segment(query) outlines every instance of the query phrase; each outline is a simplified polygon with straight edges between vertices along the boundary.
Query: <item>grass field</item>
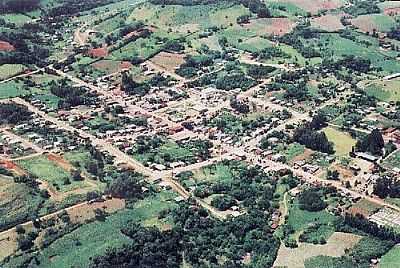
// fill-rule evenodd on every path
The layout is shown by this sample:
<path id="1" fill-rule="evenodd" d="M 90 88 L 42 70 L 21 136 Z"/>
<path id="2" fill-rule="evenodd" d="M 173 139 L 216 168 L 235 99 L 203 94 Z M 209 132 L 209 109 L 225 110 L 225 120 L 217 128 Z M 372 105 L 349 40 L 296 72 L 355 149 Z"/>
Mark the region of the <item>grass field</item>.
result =
<path id="1" fill-rule="evenodd" d="M 382 268 L 394 268 L 398 266 L 400 262 L 400 246 L 395 246 L 381 258 L 379 267 Z"/>
<path id="2" fill-rule="evenodd" d="M 90 258 L 106 253 L 107 248 L 114 247 L 120 247 L 124 244 L 129 243 L 130 239 L 122 234 L 119 230 L 125 226 L 130 221 L 140 222 L 146 225 L 154 225 L 159 227 L 166 228 L 170 223 L 159 220 L 158 216 L 162 210 L 176 206 L 174 202 L 169 200 L 176 196 L 170 192 L 163 192 L 145 199 L 134 204 L 133 208 L 129 209 L 127 208 L 109 216 L 104 222 L 100 221 L 96 221 L 82 226 L 57 240 L 49 247 L 42 250 L 39 256 L 41 267 L 52 268 L 89 267 Z M 79 246 L 76 245 L 77 241 L 81 242 Z"/>
<path id="3" fill-rule="evenodd" d="M 385 159 L 384 160 L 383 162 L 385 166 L 390 167 L 388 168 L 399 167 L 400 165 L 400 151 L 396 151 L 398 152 L 395 152 L 391 155 Z"/>
<path id="4" fill-rule="evenodd" d="M 2 64 L 4 65 L 0 65 L 0 80 L 6 79 L 20 73 L 24 71 L 26 67 L 24 65 L 20 64 Z"/>
<path id="5" fill-rule="evenodd" d="M 194 172 L 194 180 L 199 182 L 202 181 L 229 181 L 232 179 L 233 175 L 231 168 L 227 165 L 225 165 L 222 163 L 218 163 L 203 168 L 199 170 Z"/>
<path id="6" fill-rule="evenodd" d="M 334 232 L 334 228 L 332 223 L 336 217 L 324 210 L 316 212 L 310 212 L 305 210 L 301 210 L 298 202 L 296 198 L 291 206 L 290 204 L 289 211 L 288 223 L 295 231 L 295 238 L 299 235 L 309 227 L 317 223 L 327 227 L 317 229 L 315 234 L 308 234 L 311 236 L 316 235 L 314 236 L 323 237 L 327 240 L 332 233 Z"/>
<path id="7" fill-rule="evenodd" d="M 125 61 L 123 60 L 130 61 L 134 57 L 139 57 L 145 60 L 156 54 L 161 50 L 162 46 L 153 36 L 148 38 L 140 38 L 135 41 L 128 44 L 120 49 L 113 51 L 107 59 L 118 60 Z"/>
<path id="8" fill-rule="evenodd" d="M 39 205 L 42 200 L 40 196 L 35 194 L 30 187 L 25 184 L 21 183 L 14 183 L 13 179 L 8 177 L 0 176 L 0 205 L 1 209 L 0 220 L 0 230 L 7 226 L 11 223 L 17 223 L 25 221 L 30 215 L 34 215 L 35 211 L 38 209 Z"/>
<path id="9" fill-rule="evenodd" d="M 368 95 L 376 97 L 378 100 L 385 101 L 399 101 L 400 99 L 400 79 L 392 79 L 394 80 L 384 81 L 375 81 L 370 84 L 366 86 L 365 90 Z"/>
<path id="10" fill-rule="evenodd" d="M 357 140 L 354 139 L 348 134 L 331 127 L 328 127 L 323 129 L 323 131 L 326 135 L 329 141 L 333 142 L 334 144 L 335 154 L 338 156 L 347 156 L 349 152 L 351 152 L 352 148 L 355 144 Z"/>
<path id="11" fill-rule="evenodd" d="M 274 267 L 282 267 L 301 268 L 305 267 L 304 262 L 309 263 L 308 259 L 318 256 L 322 255 L 327 256 L 337 257 L 345 255 L 345 250 L 354 247 L 358 243 L 361 238 L 360 236 L 352 234 L 335 232 L 327 241 L 326 245 L 316 245 L 305 243 L 300 244 L 298 248 L 293 249 L 287 248 L 282 244 L 278 252 L 277 258 L 274 264 Z M 307 263 L 306 267 L 321 268 L 327 266 L 309 266 Z"/>
<path id="12" fill-rule="evenodd" d="M 14 80 L 9 82 L 0 84 L 0 99 L 9 98 L 25 95 L 29 93 L 29 91 L 24 89 L 22 83 Z"/>
<path id="13" fill-rule="evenodd" d="M 39 156 L 33 158 L 16 161 L 18 165 L 29 173 L 34 175 L 38 178 L 46 181 L 57 188 L 57 187 L 63 192 L 67 192 L 75 189 L 84 187 L 84 181 L 74 181 L 72 178 L 70 173 L 50 160 L 45 156 Z M 69 179 L 70 184 L 64 184 L 64 179 Z"/>
<path id="14" fill-rule="evenodd" d="M 192 161 L 195 155 L 193 151 L 189 148 L 180 145 L 173 141 L 169 140 L 158 148 L 142 154 L 134 154 L 134 158 L 143 163 L 149 162 L 151 159 L 153 163 L 166 164 L 179 161 Z M 164 156 L 169 155 L 166 157 Z M 168 161 L 165 160 L 168 159 Z"/>
<path id="15" fill-rule="evenodd" d="M 2 14 L 2 18 L 6 21 L 10 23 L 15 23 L 16 25 L 20 25 L 20 26 L 27 22 L 31 21 L 31 18 L 23 14 L 19 14 L 16 13 L 12 14 Z"/>
<path id="16" fill-rule="evenodd" d="M 305 152 L 305 148 L 304 146 L 297 143 L 293 143 L 288 146 L 284 153 L 286 157 L 287 161 L 290 161 L 297 156 L 298 156 L 304 153 Z"/>

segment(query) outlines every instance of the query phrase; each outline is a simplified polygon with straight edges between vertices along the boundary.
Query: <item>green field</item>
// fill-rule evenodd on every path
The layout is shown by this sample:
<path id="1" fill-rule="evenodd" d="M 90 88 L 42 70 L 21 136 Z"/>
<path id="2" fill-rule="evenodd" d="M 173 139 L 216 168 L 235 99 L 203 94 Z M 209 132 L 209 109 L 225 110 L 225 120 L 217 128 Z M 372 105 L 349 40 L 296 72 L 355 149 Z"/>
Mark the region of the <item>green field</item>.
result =
<path id="1" fill-rule="evenodd" d="M 382 51 L 376 43 L 374 43 L 370 46 L 366 46 L 362 44 L 362 41 L 370 41 L 370 37 L 358 36 L 357 37 L 360 42 L 358 42 L 345 38 L 341 37 L 337 34 L 322 34 L 318 41 L 317 40 L 318 45 L 321 45 L 321 53 L 328 55 L 332 55 L 335 57 L 341 57 L 345 55 L 352 55 L 360 57 L 365 59 L 369 59 L 374 67 L 380 67 L 387 73 L 393 73 L 397 72 L 400 68 L 400 63 L 396 59 L 397 54 L 393 53 L 393 51 Z M 316 45 L 314 39 L 313 42 L 306 42 L 310 45 Z"/>
<path id="2" fill-rule="evenodd" d="M 368 95 L 376 97 L 378 100 L 385 101 L 400 101 L 400 79 L 392 79 L 394 80 L 384 81 L 375 81 L 370 84 L 366 86 L 365 90 Z"/>
<path id="3" fill-rule="evenodd" d="M 29 93 L 29 90 L 25 90 L 22 83 L 18 81 L 13 80 L 13 81 L 8 82 L 0 84 L 0 99 L 9 98 L 25 95 Z"/>
<path id="4" fill-rule="evenodd" d="M 314 239 L 318 239 L 321 237 L 328 239 L 335 229 L 333 225 L 333 221 L 335 220 L 335 216 L 331 215 L 325 210 L 320 211 L 316 212 L 312 212 L 300 209 L 297 199 L 295 199 L 293 203 L 289 207 L 289 214 L 287 224 L 291 226 L 295 232 L 294 235 L 296 237 L 308 229 L 309 229 L 308 237 L 312 240 Z M 308 228 L 313 228 L 316 224 L 321 225 L 313 231 Z"/>
<path id="5" fill-rule="evenodd" d="M 284 154 L 286 157 L 287 161 L 290 161 L 297 156 L 298 156 L 304 153 L 305 149 L 305 146 L 301 145 L 297 143 L 291 143 L 293 144 L 289 144 L 287 149 L 285 150 Z"/>
<path id="6" fill-rule="evenodd" d="M 384 159 L 383 163 L 390 168 L 397 167 L 397 168 L 400 167 L 400 151 L 396 151 L 398 152 L 395 152 L 391 155 L 388 157 Z"/>
<path id="7" fill-rule="evenodd" d="M 67 192 L 75 189 L 84 187 L 84 181 L 74 181 L 71 176 L 69 172 L 57 165 L 52 161 L 51 161 L 45 156 L 40 156 L 32 158 L 17 161 L 18 165 L 29 173 L 35 176 L 40 179 L 48 182 L 52 185 L 61 190 L 59 191 Z M 69 179 L 70 184 L 65 184 L 63 179 Z"/>
<path id="8" fill-rule="evenodd" d="M 40 267 L 47 268 L 89 267 L 90 258 L 106 253 L 107 248 L 114 247 L 120 247 L 125 244 L 129 243 L 130 239 L 118 231 L 131 221 L 139 222 L 147 226 L 153 225 L 167 229 L 170 223 L 158 219 L 158 215 L 165 209 L 174 207 L 175 203 L 170 200 L 176 196 L 170 192 L 163 192 L 147 198 L 134 204 L 132 208 L 128 208 L 117 212 L 109 216 L 104 222 L 98 221 L 83 225 L 77 229 L 55 241 L 51 246 L 42 250 L 39 255 Z M 79 245 L 76 244 L 79 240 Z"/>
<path id="9" fill-rule="evenodd" d="M 381 258 L 379 267 L 382 268 L 394 268 L 398 266 L 400 262 L 400 246 L 395 246 Z"/>
<path id="10" fill-rule="evenodd" d="M 19 14 L 13 13 L 15 14 L 2 14 L 1 17 L 6 21 L 10 23 L 14 23 L 17 25 L 23 25 L 23 24 L 28 22 L 31 21 L 31 18 L 23 14 Z"/>
<path id="11" fill-rule="evenodd" d="M 180 146 L 180 145 L 173 141 L 167 141 L 159 147 L 148 152 L 140 154 L 135 153 L 134 158 L 143 163 L 149 162 L 150 161 L 154 163 L 164 164 L 168 164 L 168 162 L 187 161 L 193 161 L 194 153 L 191 149 L 184 146 Z"/>
<path id="12" fill-rule="evenodd" d="M 356 144 L 356 140 L 354 139 L 348 134 L 331 127 L 323 128 L 323 132 L 327 135 L 328 140 L 334 143 L 335 154 L 338 156 L 346 156 L 351 152 L 352 148 Z"/>
<path id="13" fill-rule="evenodd" d="M 0 218 L 0 231 L 5 227 L 9 227 L 10 224 L 14 223 L 12 226 L 18 223 L 26 221 L 31 216 L 36 214 L 34 213 L 38 210 L 39 206 L 43 199 L 33 191 L 28 185 L 21 183 L 14 183 L 13 179 L 9 177 L 0 176 L 0 191 L 1 195 L 0 202 L 1 211 Z"/>
<path id="14" fill-rule="evenodd" d="M 0 65 L 0 80 L 6 79 L 13 76 L 18 74 L 24 71 L 26 68 L 24 65 L 20 64 L 2 64 L 4 65 Z"/>
<path id="15" fill-rule="evenodd" d="M 147 38 L 140 38 L 133 42 L 131 42 L 125 46 L 111 53 L 111 55 L 107 57 L 107 59 L 118 60 L 124 61 L 122 60 L 130 61 L 134 57 L 139 57 L 145 60 L 158 53 L 161 49 L 162 45 L 153 37 Z"/>

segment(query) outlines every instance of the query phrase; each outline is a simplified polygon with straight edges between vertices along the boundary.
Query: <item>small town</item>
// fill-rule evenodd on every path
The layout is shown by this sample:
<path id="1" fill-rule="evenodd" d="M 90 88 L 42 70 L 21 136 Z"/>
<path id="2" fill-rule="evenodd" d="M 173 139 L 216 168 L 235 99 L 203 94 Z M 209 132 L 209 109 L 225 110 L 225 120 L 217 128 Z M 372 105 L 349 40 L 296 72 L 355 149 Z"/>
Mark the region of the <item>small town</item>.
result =
<path id="1" fill-rule="evenodd" d="M 192 268 L 203 267 L 372 268 L 398 268 L 400 262 L 400 2 L 379 0 L 27 0 L 3 0 L 0 7 L 0 268 L 39 267 L 69 268 L 144 267 Z"/>

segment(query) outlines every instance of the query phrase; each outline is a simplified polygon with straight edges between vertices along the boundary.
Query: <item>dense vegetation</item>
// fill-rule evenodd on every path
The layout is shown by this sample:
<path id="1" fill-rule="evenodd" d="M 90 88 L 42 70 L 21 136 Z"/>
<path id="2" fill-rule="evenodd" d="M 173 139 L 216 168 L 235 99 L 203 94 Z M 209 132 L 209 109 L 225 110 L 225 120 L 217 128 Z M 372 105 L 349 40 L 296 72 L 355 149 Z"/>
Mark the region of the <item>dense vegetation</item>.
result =
<path id="1" fill-rule="evenodd" d="M 13 12 L 26 12 L 37 9 L 39 7 L 40 1 L 41 0 L 2 0 L 0 3 L 0 13 L 4 13 L 8 12 L 12 13 Z"/>
<path id="2" fill-rule="evenodd" d="M 310 123 L 306 123 L 302 125 L 295 129 L 293 136 L 293 140 L 311 149 L 326 153 L 332 154 L 334 151 L 333 147 L 333 143 L 328 140 L 324 132 L 317 131 L 325 125 L 325 118 L 321 115 L 316 115 Z"/>
<path id="3" fill-rule="evenodd" d="M 25 121 L 29 119 L 32 113 L 24 106 L 11 103 L 9 104 L 4 103 L 0 104 L 0 123 L 5 124 L 17 124 L 17 123 Z"/>
<path id="4" fill-rule="evenodd" d="M 118 249 L 111 249 L 103 256 L 98 257 L 93 260 L 92 267 L 108 267 L 116 265 L 120 267 L 179 267 L 182 263 L 182 255 L 186 262 L 195 267 L 211 266 L 216 267 L 244 267 L 242 260 L 248 252 L 251 256 L 251 265 L 255 267 L 268 267 L 272 265 L 276 255 L 279 243 L 270 233 L 264 214 L 252 213 L 224 221 L 217 220 L 210 216 L 205 210 L 193 206 L 184 205 L 168 213 L 172 216 L 174 223 L 172 230 L 162 232 L 153 228 L 145 228 L 132 223 L 120 231 L 132 239 L 130 244 Z"/>

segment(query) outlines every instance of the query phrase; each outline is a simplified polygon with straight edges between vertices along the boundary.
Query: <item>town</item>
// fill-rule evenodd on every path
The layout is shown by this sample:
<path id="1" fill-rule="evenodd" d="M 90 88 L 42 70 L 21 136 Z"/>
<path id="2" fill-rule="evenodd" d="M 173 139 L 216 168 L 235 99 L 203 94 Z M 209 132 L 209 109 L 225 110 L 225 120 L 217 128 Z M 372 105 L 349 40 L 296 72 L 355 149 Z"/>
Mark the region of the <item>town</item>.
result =
<path id="1" fill-rule="evenodd" d="M 395 1 L 301 0 L 239 0 L 225 1 L 203 0 L 6 0 L 0 7 L 0 248 L 0 267 L 368 267 L 397 268 L 400 262 L 400 105 L 399 3 Z"/>

